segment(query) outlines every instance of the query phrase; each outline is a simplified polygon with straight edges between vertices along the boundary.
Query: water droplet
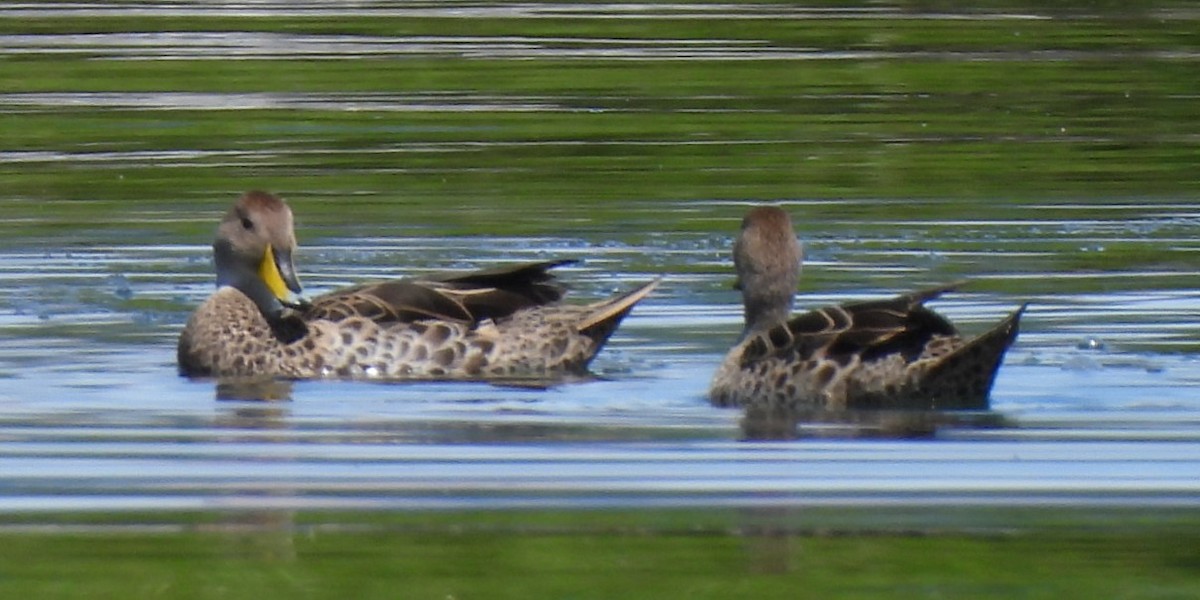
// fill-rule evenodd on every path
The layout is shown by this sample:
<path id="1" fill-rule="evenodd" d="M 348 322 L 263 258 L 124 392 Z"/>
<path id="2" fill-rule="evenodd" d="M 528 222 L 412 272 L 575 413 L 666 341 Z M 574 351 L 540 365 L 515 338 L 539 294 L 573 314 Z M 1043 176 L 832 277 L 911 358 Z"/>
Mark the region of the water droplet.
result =
<path id="1" fill-rule="evenodd" d="M 122 274 L 112 274 L 106 280 L 107 284 L 113 287 L 113 291 L 114 295 L 123 300 L 128 300 L 132 298 L 134 294 L 131 286 L 127 278 Z"/>
<path id="2" fill-rule="evenodd" d="M 1069 358 L 1063 363 L 1062 368 L 1068 371 L 1091 371 L 1100 370 L 1104 367 L 1097 361 L 1089 356 L 1077 355 Z"/>

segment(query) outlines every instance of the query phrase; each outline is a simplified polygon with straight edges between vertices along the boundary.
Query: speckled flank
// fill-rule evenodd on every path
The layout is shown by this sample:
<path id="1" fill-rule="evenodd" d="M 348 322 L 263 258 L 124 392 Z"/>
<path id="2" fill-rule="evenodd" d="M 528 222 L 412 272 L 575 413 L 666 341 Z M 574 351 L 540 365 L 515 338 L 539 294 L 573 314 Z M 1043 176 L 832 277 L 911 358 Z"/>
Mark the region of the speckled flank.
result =
<path id="1" fill-rule="evenodd" d="M 610 299 L 584 306 L 560 304 L 564 290 L 549 271 L 575 260 L 554 260 L 508 265 L 467 272 L 433 274 L 417 279 L 401 279 L 363 284 L 325 294 L 308 302 L 295 296 L 302 290 L 291 259 L 296 245 L 291 210 L 281 198 L 266 192 L 250 191 L 236 201 L 219 224 L 213 248 L 219 289 L 192 315 L 179 338 L 178 361 L 181 373 L 190 376 L 273 376 L 293 378 L 482 379 L 542 377 L 583 372 L 634 305 L 655 289 L 658 279 Z"/>
<path id="2" fill-rule="evenodd" d="M 652 282 L 620 298 L 592 305 L 554 305 L 522 310 L 508 318 L 471 324 L 433 320 L 381 324 L 364 317 L 350 316 L 338 321 L 320 319 L 307 321 L 308 334 L 291 343 L 280 342 L 252 301 L 233 288 L 221 288 L 192 315 L 179 341 L 179 363 L 183 372 L 190 375 L 242 376 L 267 374 L 294 378 L 453 379 L 494 379 L 584 372 L 620 321 L 657 282 Z M 611 326 L 605 329 L 602 336 L 591 336 L 577 328 L 597 310 L 610 311 L 615 303 L 622 308 L 610 315 Z"/>
<path id="3" fill-rule="evenodd" d="M 750 337 L 733 348 L 720 366 L 710 388 L 710 399 L 717 406 L 769 405 L 796 411 L 856 409 L 986 409 L 993 380 L 1007 349 L 1016 337 L 1020 309 L 980 336 L 968 342 L 957 336 L 935 336 L 910 360 L 901 351 L 870 358 L 864 352 L 832 356 L 823 350 L 805 353 L 799 344 L 783 347 L 770 345 L 765 333 Z M 743 355 L 751 350 L 760 357 L 746 362 Z M 770 348 L 763 352 L 762 344 Z"/>
<path id="4" fill-rule="evenodd" d="M 965 341 L 949 321 L 924 306 L 925 302 L 957 287 L 949 285 L 920 290 L 888 300 L 861 302 L 828 307 L 789 317 L 802 254 L 787 213 L 777 207 L 763 206 L 748 211 L 734 247 L 734 260 L 743 297 L 746 327 L 743 339 L 727 354 L 710 385 L 710 401 L 717 406 L 738 406 L 762 413 L 865 409 L 986 409 L 993 380 L 1007 349 L 1015 339 L 1023 306 L 975 340 Z"/>

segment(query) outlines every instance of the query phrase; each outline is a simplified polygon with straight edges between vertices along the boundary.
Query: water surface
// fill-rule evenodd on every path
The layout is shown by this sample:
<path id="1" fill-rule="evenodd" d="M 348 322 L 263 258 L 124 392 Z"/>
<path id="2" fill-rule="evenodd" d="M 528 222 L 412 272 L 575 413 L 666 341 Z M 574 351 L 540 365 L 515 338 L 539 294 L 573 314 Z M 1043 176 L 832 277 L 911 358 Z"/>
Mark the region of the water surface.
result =
<path id="1" fill-rule="evenodd" d="M 1140 3 L 1106 13 L 1090 4 L 1053 9 L 1003 2 L 935 11 L 888 5 L 471 3 L 125 3 L 108 6 L 32 1 L 0 8 L 0 400 L 0 536 L 6 540 L 0 582 L 39 597 L 204 595 L 344 597 L 353 580 L 366 597 L 402 580 L 418 595 L 779 595 L 804 588 L 846 594 L 1069 597 L 1108 593 L 1188 597 L 1196 592 L 1200 443 L 1195 194 L 1197 15 L 1187 4 Z M 662 288 L 635 310 L 594 365 L 595 379 L 537 388 L 480 384 L 297 382 L 260 391 L 260 400 L 232 400 L 216 383 L 177 377 L 173 344 L 188 314 L 213 289 L 209 250 L 214 223 L 240 191 L 266 187 L 287 196 L 298 216 L 301 277 L 312 294 L 368 279 L 558 257 L 585 260 L 560 272 L 575 301 L 590 301 L 665 274 Z M 759 201 L 786 205 L 807 247 L 801 306 L 875 297 L 969 276 L 973 283 L 935 306 L 972 333 L 1029 301 L 1020 336 L 997 380 L 989 416 L 945 423 L 915 440 L 843 424 L 805 424 L 796 442 L 743 442 L 737 413 L 706 405 L 707 380 L 741 326 L 728 253 L 742 212 Z M 147 574 L 136 586 L 112 573 L 113 563 Z M 65 564 L 77 587 L 55 576 Z"/>

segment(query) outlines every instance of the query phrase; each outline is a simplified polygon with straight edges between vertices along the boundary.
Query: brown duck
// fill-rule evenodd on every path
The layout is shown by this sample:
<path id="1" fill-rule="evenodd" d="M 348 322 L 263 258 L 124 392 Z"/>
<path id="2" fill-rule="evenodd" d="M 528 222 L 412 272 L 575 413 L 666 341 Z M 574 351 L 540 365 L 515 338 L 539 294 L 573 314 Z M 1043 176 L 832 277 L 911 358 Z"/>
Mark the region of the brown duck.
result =
<path id="1" fill-rule="evenodd" d="M 531 263 L 478 271 L 371 283 L 338 290 L 306 301 L 299 298 L 301 287 L 292 261 L 296 244 L 291 210 L 283 200 L 266 192 L 252 191 L 242 196 L 221 220 L 213 247 L 218 289 L 189 319 L 178 342 L 178 364 L 183 375 L 228 377 L 269 376 L 288 378 L 464 379 L 543 378 L 583 372 L 634 305 L 657 285 L 657 279 L 622 295 L 589 305 L 558 304 L 564 293 L 548 270 L 574 261 L 566 260 Z"/>
<path id="2" fill-rule="evenodd" d="M 925 289 L 888 299 L 829 306 L 791 317 L 803 253 L 786 212 L 774 206 L 752 208 L 743 220 L 733 255 L 745 311 L 745 327 L 742 337 L 725 358 L 710 386 L 710 400 L 716 405 L 799 412 L 856 409 L 986 409 L 993 380 L 1007 350 L 1016 337 L 1024 305 L 977 338 L 965 340 L 947 319 L 926 307 L 924 303 L 956 288 L 956 284 Z"/>

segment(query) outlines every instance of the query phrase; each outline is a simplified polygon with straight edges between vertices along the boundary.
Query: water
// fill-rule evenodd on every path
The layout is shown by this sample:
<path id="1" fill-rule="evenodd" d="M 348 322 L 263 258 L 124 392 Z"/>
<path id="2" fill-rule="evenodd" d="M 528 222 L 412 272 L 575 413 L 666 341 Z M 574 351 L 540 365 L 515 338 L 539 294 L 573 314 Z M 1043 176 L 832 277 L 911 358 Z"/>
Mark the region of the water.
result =
<path id="1" fill-rule="evenodd" d="M 102 6 L 31 1 L 0 8 L 0 404 L 0 583 L 21 596 L 303 596 L 388 595 L 400 581 L 416 596 L 647 596 L 824 593 L 900 596 L 1192 596 L 1196 591 L 1200 450 L 1196 242 L 1195 11 L 1185 4 L 1148 3 L 1109 13 L 1090 5 L 1049 10 L 1007 2 L 938 12 L 867 3 L 814 9 L 775 4 L 335 3 L 130 2 Z M 561 273 L 574 301 L 595 300 L 663 273 L 665 283 L 632 314 L 594 365 L 595 379 L 539 388 L 440 383 L 295 382 L 253 392 L 267 400 L 233 400 L 229 389 L 175 375 L 174 342 L 189 312 L 213 289 L 208 247 L 217 218 L 239 192 L 253 187 L 282 192 L 297 211 L 301 277 L 312 294 L 367 279 L 553 257 L 584 259 Z M 728 252 L 742 212 L 762 200 L 786 205 L 807 247 L 801 306 L 875 297 L 969 276 L 973 283 L 935 306 L 972 333 L 1028 301 L 1021 334 L 995 384 L 991 415 L 943 423 L 916 440 L 846 424 L 804 424 L 797 442 L 743 442 L 738 413 L 706 405 L 707 380 L 741 326 Z"/>

